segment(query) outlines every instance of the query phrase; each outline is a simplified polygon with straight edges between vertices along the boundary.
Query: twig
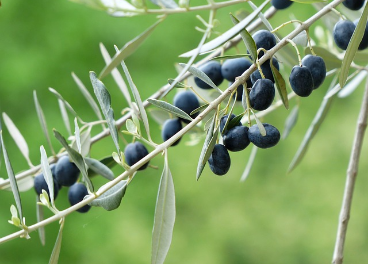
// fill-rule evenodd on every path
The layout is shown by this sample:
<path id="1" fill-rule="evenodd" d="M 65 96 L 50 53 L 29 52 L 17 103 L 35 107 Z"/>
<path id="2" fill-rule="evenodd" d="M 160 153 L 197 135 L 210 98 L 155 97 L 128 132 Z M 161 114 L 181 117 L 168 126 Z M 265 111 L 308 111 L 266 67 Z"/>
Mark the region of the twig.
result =
<path id="1" fill-rule="evenodd" d="M 361 150 L 363 144 L 364 134 L 367 126 L 368 108 L 368 80 L 367 82 L 361 107 L 357 123 L 355 135 L 346 176 L 347 176 L 345 186 L 343 200 L 339 218 L 339 223 L 338 227 L 336 240 L 332 264 L 339 264 L 343 263 L 343 256 L 344 244 L 346 239 L 346 235 L 348 223 L 349 220 L 355 182 L 358 170 L 359 161 Z"/>

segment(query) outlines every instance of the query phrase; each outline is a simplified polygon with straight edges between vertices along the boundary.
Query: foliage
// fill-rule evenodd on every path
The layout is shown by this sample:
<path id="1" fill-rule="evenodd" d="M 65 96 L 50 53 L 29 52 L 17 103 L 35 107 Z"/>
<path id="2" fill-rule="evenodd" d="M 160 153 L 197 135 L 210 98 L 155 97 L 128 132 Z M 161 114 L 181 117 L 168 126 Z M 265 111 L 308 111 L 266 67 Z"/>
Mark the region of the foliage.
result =
<path id="1" fill-rule="evenodd" d="M 367 58 L 367 51 L 357 51 L 367 22 L 368 3 L 362 10 L 360 18 L 346 52 L 341 52 L 326 40 L 332 36 L 327 30 L 328 26 L 323 24 L 323 19 L 337 20 L 337 8 L 342 0 L 322 4 L 313 4 L 316 9 L 315 14 L 303 22 L 296 20 L 284 21 L 272 31 L 280 40 L 271 50 L 257 50 L 251 34 L 264 24 L 269 29 L 273 23 L 272 17 L 279 12 L 273 8 L 263 11 L 270 4 L 266 0 L 257 6 L 250 2 L 247 9 L 249 16 L 232 15 L 228 18 L 233 23 L 217 37 L 211 37 L 216 31 L 216 13 L 224 8 L 231 8 L 234 14 L 239 8 L 240 0 L 195 4 L 185 1 L 162 0 L 149 2 L 136 0 L 131 2 L 121 1 L 117 5 L 114 1 L 85 0 L 77 2 L 105 11 L 112 16 L 123 17 L 155 14 L 159 18 L 143 32 L 139 32 L 119 50 L 115 45 L 115 55 L 111 56 L 103 44 L 99 47 L 106 63 L 98 76 L 95 72 L 90 72 L 91 85 L 85 86 L 75 73 L 73 78 L 94 115 L 92 122 L 81 118 L 83 114 L 55 89 L 48 89 L 57 99 L 63 122 L 65 127 L 54 129 L 54 136 L 61 144 L 56 152 L 48 127 L 48 122 L 39 93 L 33 92 L 34 102 L 42 132 L 46 139 L 51 157 L 47 158 L 45 148 L 41 146 L 41 159 L 38 165 L 32 165 L 29 143 L 16 125 L 4 111 L 2 116 L 3 125 L 11 135 L 28 165 L 28 170 L 14 174 L 2 133 L 1 146 L 8 177 L 0 182 L 0 189 L 13 191 L 16 207 L 11 203 L 11 223 L 21 230 L 0 238 L 0 244 L 18 237 L 28 237 L 31 232 L 39 230 L 41 242 L 44 243 L 44 227 L 56 221 L 61 225 L 49 263 L 58 263 L 59 253 L 62 257 L 62 232 L 70 214 L 87 204 L 110 211 L 118 209 L 130 184 L 134 183 L 139 175 L 138 169 L 156 156 L 164 156 L 164 166 L 157 194 L 152 240 L 152 263 L 163 263 L 169 250 L 173 236 L 176 208 L 173 176 L 169 167 L 169 161 L 180 157 L 171 156 L 169 147 L 185 134 L 193 135 L 193 140 L 188 143 L 194 145 L 204 138 L 204 142 L 197 165 L 196 180 L 202 180 L 201 176 L 216 144 L 221 141 L 219 126 L 221 116 L 237 112 L 237 117 L 227 122 L 225 130 L 234 127 L 240 121 L 250 127 L 255 124 L 262 137 L 266 138 L 265 120 L 272 122 L 269 116 L 282 105 L 280 112 L 292 109 L 286 121 L 284 135 L 290 134 L 299 121 L 301 99 L 294 94 L 285 80 L 295 62 L 290 56 L 281 52 L 291 46 L 296 49 L 295 57 L 301 62 L 300 50 L 305 49 L 305 54 L 316 54 L 324 58 L 328 70 L 325 87 L 330 87 L 321 99 L 322 103 L 306 133 L 302 142 L 289 167 L 289 172 L 295 169 L 304 156 L 309 145 L 327 116 L 333 99 L 338 95 L 356 89 L 366 76 L 367 66 L 362 58 Z M 156 32 L 165 21 L 179 13 L 204 12 L 209 13 L 208 21 L 198 16 L 205 29 L 197 28 L 204 35 L 198 45 L 180 56 L 189 60 L 177 65 L 177 77 L 158 72 L 162 77 L 169 80 L 167 84 L 157 88 L 147 100 L 142 100 L 141 92 L 144 88 L 136 85 L 136 74 L 128 70 L 129 63 L 123 61 L 140 52 L 139 47 Z M 49 164 L 53 164 L 67 152 L 82 174 L 80 181 L 86 185 L 89 193 L 80 203 L 62 210 L 57 208 L 54 201 L 52 173 Z M 280 71 L 270 65 L 279 97 L 267 110 L 255 112 L 250 105 L 248 95 L 250 87 L 243 87 L 241 104 L 235 100 L 238 89 L 257 68 L 262 74 L 261 65 L 274 56 L 283 64 Z M 231 53 L 235 48 L 248 50 L 254 64 L 240 76 L 229 87 L 217 86 L 199 67 L 215 57 L 219 59 L 239 57 Z M 20 193 L 32 187 L 31 179 L 42 170 L 51 193 L 50 198 L 45 191 L 37 198 L 38 221 L 27 226 Z M 202 106 L 194 111 L 200 115 L 193 119 L 186 113 L 168 102 L 177 89 L 192 89 L 202 102 Z M 152 136 L 162 123 L 173 115 L 183 118 L 187 123 L 182 130 L 163 143 Z M 121 145 L 127 145 L 126 135 L 133 141 L 139 140 L 152 150 L 135 164 L 127 164 Z M 113 111 L 115 102 L 121 98 L 110 96 L 109 87 L 103 83 L 110 72 L 128 105 L 116 118 L 117 110 Z M 109 156 L 103 159 L 94 153 L 95 144 L 110 135 L 114 146 L 109 149 Z M 252 164 L 257 162 L 257 149 L 254 145 L 244 171 L 238 177 L 243 182 L 251 173 Z M 209 84 L 213 89 L 205 91 L 194 84 L 193 75 Z M 342 263 L 342 248 L 336 246 L 333 263 Z M 360 146 L 353 145 L 354 162 L 359 160 Z M 296 28 L 280 34 L 291 23 L 300 24 Z M 43 207 L 47 207 L 53 216 L 43 217 Z M 70 125 L 69 114 L 74 117 L 74 134 Z M 362 139 L 362 130 L 358 125 L 356 137 Z M 93 177 L 102 176 L 109 181 L 102 183 Z M 322 24 L 322 36 L 315 27 L 318 23 Z M 344 199 L 349 209 L 352 197 Z M 93 87 L 94 97 L 87 91 L 89 86 Z M 119 165 L 120 171 L 112 170 L 113 165 Z M 69 135 L 63 136 L 60 132 L 62 128 Z M 308 5 L 319 1 L 302 1 Z M 199 59 L 199 55 L 208 54 L 205 58 Z M 160 121 L 155 125 L 151 119 Z M 262 58 L 256 55 L 265 52 Z M 310 34 L 315 28 L 316 34 Z M 342 244 L 346 238 L 342 235 Z M 172 41 L 169 37 L 166 44 Z M 364 124 L 363 118 L 359 124 Z"/>

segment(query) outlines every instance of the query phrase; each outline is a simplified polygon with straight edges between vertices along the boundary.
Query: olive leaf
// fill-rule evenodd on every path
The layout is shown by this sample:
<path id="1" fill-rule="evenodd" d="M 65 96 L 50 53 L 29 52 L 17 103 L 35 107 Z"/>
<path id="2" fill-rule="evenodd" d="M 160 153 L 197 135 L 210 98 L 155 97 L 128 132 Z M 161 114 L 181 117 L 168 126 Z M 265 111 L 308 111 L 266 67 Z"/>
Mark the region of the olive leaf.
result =
<path id="1" fill-rule="evenodd" d="M 97 104 L 90 93 L 88 91 L 84 84 L 82 82 L 74 72 L 72 72 L 72 76 L 74 81 L 76 82 L 77 86 L 89 104 L 99 120 L 103 120 L 100 110 Z"/>
<path id="2" fill-rule="evenodd" d="M 116 83 L 124 96 L 129 106 L 132 108 L 131 104 L 132 104 L 131 96 L 124 80 L 117 68 L 115 67 L 116 68 L 112 69 L 111 74 Z M 105 62 L 108 66 L 109 63 L 111 63 L 111 58 L 105 46 L 101 43 L 100 44 L 100 50 Z"/>
<path id="3" fill-rule="evenodd" d="M 8 155 L 3 139 L 2 130 L 0 130 L 0 136 L 1 146 L 3 153 L 4 161 L 5 159 L 6 170 L 9 178 L 10 184 L 15 201 L 16 202 L 17 210 L 19 214 L 21 221 L 23 221 L 22 204 L 17 183 L 12 166 L 10 161 Z"/>
<path id="4" fill-rule="evenodd" d="M 120 206 L 121 201 L 125 194 L 127 186 L 127 181 L 125 180 L 118 183 L 100 196 L 92 201 L 89 205 L 99 207 L 103 207 L 105 210 L 110 211 L 116 209 Z M 91 195 L 86 195 L 84 199 L 86 199 Z"/>
<path id="5" fill-rule="evenodd" d="M 223 93 L 222 92 L 212 81 L 204 72 L 197 68 L 193 66 L 189 66 L 188 71 L 196 77 L 200 79 L 209 85 L 213 88 L 216 89 L 219 93 Z M 183 63 L 179 63 L 180 66 L 184 67 L 188 66 L 187 65 Z"/>
<path id="6" fill-rule="evenodd" d="M 126 65 L 124 61 L 123 62 L 122 60 L 121 65 L 128 81 L 129 85 L 130 88 L 133 94 L 135 101 L 137 104 L 141 118 L 143 122 L 148 138 L 151 142 L 152 139 L 151 139 L 149 123 L 146 111 L 141 98 L 138 90 L 133 81 Z"/>
<path id="7" fill-rule="evenodd" d="M 94 92 L 97 98 L 108 125 L 113 141 L 118 152 L 119 153 L 120 153 L 120 149 L 118 139 L 118 134 L 115 123 L 113 110 L 111 107 L 111 97 L 108 91 L 103 83 L 98 79 L 96 74 L 95 73 L 91 71 L 90 73 L 90 77 Z"/>
<path id="8" fill-rule="evenodd" d="M 254 163 L 258 148 L 257 146 L 253 145 L 253 147 L 250 154 L 247 164 L 243 173 L 240 180 L 241 182 L 245 181 L 248 177 L 253 164 Z"/>
<path id="9" fill-rule="evenodd" d="M 8 115 L 5 112 L 2 114 L 4 122 L 9 132 L 9 133 L 15 142 L 30 167 L 33 167 L 33 165 L 29 157 L 29 151 L 27 143 L 22 135 L 18 129 Z"/>
<path id="10" fill-rule="evenodd" d="M 258 15 L 268 3 L 266 0 L 265 2 L 263 2 L 261 6 L 260 6 L 245 19 L 233 27 L 216 38 L 203 45 L 200 49 L 200 53 L 204 53 L 212 50 L 218 47 L 237 35 L 242 30 L 252 22 Z M 180 57 L 190 57 L 198 52 L 197 48 L 180 55 Z"/>
<path id="11" fill-rule="evenodd" d="M 156 106 L 164 110 L 177 116 L 185 119 L 191 121 L 193 120 L 187 113 L 175 106 L 171 104 L 164 101 L 153 99 L 147 99 L 147 101 L 151 104 Z"/>
<path id="12" fill-rule="evenodd" d="M 69 136 L 71 136 L 72 135 L 71 130 L 69 118 L 64 102 L 62 100 L 58 99 L 58 103 L 60 110 L 63 121 Z"/>
<path id="13" fill-rule="evenodd" d="M 168 83 L 171 85 L 173 83 L 174 83 L 176 84 L 173 86 L 176 88 L 185 88 L 187 87 L 184 83 L 178 82 L 175 83 L 175 81 L 175 79 L 168 79 Z"/>
<path id="14" fill-rule="evenodd" d="M 124 59 L 131 55 L 144 41 L 163 20 L 164 19 L 160 19 L 157 21 L 151 26 L 141 34 L 132 40 L 125 44 L 123 48 L 118 51 L 119 52 L 115 54 L 110 63 L 107 64 L 101 72 L 98 79 L 102 79 L 121 63 Z"/>
<path id="15" fill-rule="evenodd" d="M 347 48 L 346 51 L 344 58 L 342 61 L 341 69 L 339 77 L 339 81 L 340 87 L 344 87 L 345 84 L 349 73 L 350 66 L 354 58 L 363 37 L 365 30 L 367 21 L 368 13 L 368 5 L 366 2 L 365 6 L 358 23 L 351 38 Z"/>
<path id="16" fill-rule="evenodd" d="M 300 162 L 304 156 L 312 139 L 322 124 L 330 108 L 332 102 L 334 97 L 336 96 L 331 96 L 329 97 L 324 97 L 324 98 L 314 118 L 305 135 L 299 147 L 290 164 L 287 173 L 291 172 Z M 330 89 L 334 89 L 333 88 L 332 84 L 327 92 L 328 93 Z"/>
<path id="17" fill-rule="evenodd" d="M 355 90 L 360 84 L 367 76 L 367 71 L 361 71 L 356 77 L 347 83 L 343 89 L 341 89 L 337 96 L 340 98 L 344 98 L 348 96 L 355 91 Z"/>
<path id="18" fill-rule="evenodd" d="M 208 159 L 206 161 L 205 157 L 208 147 L 212 139 L 214 134 L 214 130 L 216 121 L 215 115 L 214 114 L 212 121 L 211 121 L 209 129 L 208 129 L 204 144 L 203 145 L 201 153 L 199 159 L 197 167 L 197 171 L 196 176 L 197 181 L 198 181 L 202 173 Z"/>
<path id="19" fill-rule="evenodd" d="M 38 195 L 36 198 L 36 206 L 37 222 L 42 222 L 40 221 L 44 220 L 44 213 L 43 209 L 44 207 L 39 204 L 40 201 Z M 44 226 L 41 226 L 38 230 L 40 241 L 43 246 L 45 245 L 45 230 Z"/>
<path id="20" fill-rule="evenodd" d="M 42 109 L 37 97 L 36 91 L 33 91 L 33 93 L 34 101 L 38 117 L 42 130 L 45 136 L 49 146 L 54 156 L 56 155 L 52 145 L 51 142 L 47 127 L 46 122 L 46 120 Z"/>
<path id="21" fill-rule="evenodd" d="M 49 261 L 49 264 L 57 264 L 58 262 L 59 257 L 61 248 L 62 239 L 62 235 L 64 224 L 65 219 L 63 218 L 62 218 L 58 234 L 53 250 Z"/>
<path id="22" fill-rule="evenodd" d="M 165 154 L 165 158 L 164 167 L 161 178 L 157 196 L 152 237 L 152 247 L 151 264 L 163 264 L 167 254 L 171 243 L 173 231 L 175 220 L 176 211 L 175 206 L 175 193 L 173 181 L 171 173 L 169 168 L 168 161 L 168 156 L 166 151 Z"/>
<path id="23" fill-rule="evenodd" d="M 83 182 L 85 182 L 87 186 L 87 188 L 91 191 L 93 191 L 93 186 L 88 176 L 88 173 L 84 159 L 82 155 L 71 147 L 70 147 L 65 139 L 58 131 L 54 129 L 53 131 L 56 138 L 62 145 L 68 153 L 69 157 L 79 169 L 83 177 L 82 176 Z"/>
<path id="24" fill-rule="evenodd" d="M 245 26 L 240 32 L 240 34 L 244 42 L 247 49 L 250 54 L 253 61 L 255 61 L 257 57 L 257 47 L 255 43 L 255 42 L 250 34 L 246 29 Z M 230 14 L 230 17 L 234 25 L 238 24 L 239 22 L 239 20 L 232 14 Z"/>
<path id="25" fill-rule="evenodd" d="M 109 180 L 113 180 L 114 178 L 114 174 L 107 165 L 100 161 L 92 158 L 85 157 L 84 159 L 88 167 L 88 170 L 90 170 L 94 172 L 96 174 L 100 175 Z M 114 161 L 113 164 L 116 164 Z M 90 173 L 89 175 L 91 176 Z"/>
<path id="26" fill-rule="evenodd" d="M 285 121 L 284 130 L 283 134 L 282 139 L 286 139 L 292 129 L 295 125 L 298 119 L 299 107 L 298 105 L 297 105 L 293 107 L 293 108 L 289 114 Z"/>
<path id="27" fill-rule="evenodd" d="M 148 111 L 150 115 L 159 125 L 163 125 L 165 121 L 171 118 L 170 114 L 166 111 L 159 109 L 148 109 Z"/>
<path id="28" fill-rule="evenodd" d="M 41 162 L 42 173 L 45 180 L 47 184 L 49 192 L 49 195 L 52 207 L 53 206 L 55 206 L 54 201 L 54 182 L 52 174 L 48 161 L 45 149 L 44 150 L 44 146 L 41 146 L 40 148 L 41 158 Z"/>
<path id="29" fill-rule="evenodd" d="M 161 6 L 165 8 L 173 9 L 178 8 L 178 6 L 175 1 L 171 0 L 149 0 L 153 3 L 159 6 Z"/>
<path id="30" fill-rule="evenodd" d="M 286 109 L 289 109 L 289 105 L 288 96 L 286 88 L 285 80 L 277 69 L 273 64 L 273 60 L 271 58 L 270 62 L 271 70 L 275 81 L 276 87 L 283 103 Z"/>

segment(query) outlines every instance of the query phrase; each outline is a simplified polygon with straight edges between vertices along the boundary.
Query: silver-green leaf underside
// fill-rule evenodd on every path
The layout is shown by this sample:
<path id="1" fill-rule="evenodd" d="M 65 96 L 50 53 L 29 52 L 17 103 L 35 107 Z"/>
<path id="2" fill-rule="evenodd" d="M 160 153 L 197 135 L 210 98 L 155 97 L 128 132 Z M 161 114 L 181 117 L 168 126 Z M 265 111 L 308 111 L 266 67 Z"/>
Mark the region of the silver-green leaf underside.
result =
<path id="1" fill-rule="evenodd" d="M 58 262 L 61 248 L 62 238 L 62 234 L 65 220 L 63 219 L 60 225 L 60 226 L 57 238 L 49 261 L 49 264 L 57 264 Z"/>
<path id="2" fill-rule="evenodd" d="M 188 114 L 177 107 L 168 103 L 164 101 L 153 99 L 147 99 L 147 101 L 151 104 L 156 106 L 166 111 L 184 119 L 191 121 L 193 120 Z"/>
<path id="3" fill-rule="evenodd" d="M 125 193 L 127 186 L 127 181 L 125 180 L 118 183 L 114 186 L 104 193 L 99 197 L 93 200 L 90 204 L 91 206 L 102 207 L 106 210 L 109 211 L 116 209 L 120 206 L 121 201 Z M 88 197 L 87 195 L 85 198 Z"/>
<path id="4" fill-rule="evenodd" d="M 253 145 L 253 147 L 250 154 L 247 164 L 243 173 L 240 180 L 241 182 L 245 181 L 248 177 L 250 173 L 253 163 L 254 163 L 258 148 L 257 146 Z"/>
<path id="5" fill-rule="evenodd" d="M 113 180 L 114 178 L 114 174 L 109 167 L 104 164 L 98 160 L 91 158 L 85 157 L 84 159 L 88 167 L 88 169 L 92 170 L 95 173 L 104 177 L 109 180 Z"/>
<path id="6" fill-rule="evenodd" d="M 9 133 L 15 142 L 30 167 L 33 167 L 33 165 L 29 157 L 29 150 L 28 145 L 24 138 L 18 129 L 13 122 L 5 112 L 2 114 L 4 122 L 9 132 Z"/>
<path id="7" fill-rule="evenodd" d="M 178 6 L 175 1 L 171 0 L 149 0 L 153 3 L 159 6 L 166 8 L 173 9 L 178 8 Z"/>
<path id="8" fill-rule="evenodd" d="M 173 181 L 171 173 L 169 167 L 168 162 L 167 151 L 165 154 L 165 163 L 163 171 L 160 182 L 156 203 L 153 231 L 152 234 L 152 247 L 151 264 L 163 264 L 167 254 L 172 240 L 172 237 L 175 220 L 176 211 L 175 206 L 175 193 Z"/>
<path id="9" fill-rule="evenodd" d="M 19 215 L 20 220 L 23 221 L 22 204 L 17 183 L 12 166 L 10 161 L 8 155 L 3 139 L 2 130 L 0 130 L 0 134 L 1 146 L 3 152 L 3 156 L 5 161 L 6 169 L 9 179 L 12 191 L 16 204 Z"/>
<path id="10" fill-rule="evenodd" d="M 100 105 L 103 115 L 104 115 L 108 125 L 110 132 L 110 134 L 112 138 L 118 153 L 120 153 L 120 149 L 118 139 L 118 134 L 117 129 L 115 123 L 113 110 L 111 107 L 111 98 L 109 93 L 104 84 L 98 79 L 96 74 L 94 72 L 90 72 L 90 77 L 94 92 Z"/>
<path id="11" fill-rule="evenodd" d="M 143 122 L 148 138 L 151 142 L 149 123 L 146 111 L 141 98 L 139 92 L 132 79 L 128 69 L 124 61 L 123 62 L 122 60 L 121 65 L 128 81 L 129 85 L 130 88 L 133 94 L 135 101 L 137 104 L 141 118 Z"/>
<path id="12" fill-rule="evenodd" d="M 46 182 L 48 187 L 50 200 L 52 205 L 54 206 L 54 182 L 52 174 L 48 161 L 45 149 L 44 150 L 44 146 L 41 146 L 40 148 L 41 158 L 41 162 L 42 173 L 44 178 Z"/>
<path id="13" fill-rule="evenodd" d="M 199 159 L 197 167 L 196 179 L 199 180 L 200 177 L 206 164 L 207 160 L 205 160 L 205 158 L 206 152 L 211 141 L 213 137 L 214 133 L 214 129 L 216 121 L 215 115 L 212 120 L 205 139 Z"/>

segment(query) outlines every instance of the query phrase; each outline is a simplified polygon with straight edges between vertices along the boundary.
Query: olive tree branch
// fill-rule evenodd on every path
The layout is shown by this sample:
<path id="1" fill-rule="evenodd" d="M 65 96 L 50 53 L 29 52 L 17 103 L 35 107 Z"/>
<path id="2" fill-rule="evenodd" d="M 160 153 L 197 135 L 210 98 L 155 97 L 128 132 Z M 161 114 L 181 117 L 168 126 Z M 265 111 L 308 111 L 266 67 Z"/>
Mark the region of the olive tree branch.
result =
<path id="1" fill-rule="evenodd" d="M 93 197 L 93 194 L 86 199 L 42 221 L 28 227 L 27 232 L 29 233 L 36 230 L 41 227 L 58 220 L 66 216 L 94 200 L 110 189 L 118 183 L 134 173 L 139 168 L 154 157 L 163 152 L 181 137 L 200 122 L 203 118 L 214 110 L 226 99 L 228 95 L 233 93 L 237 87 L 248 79 L 251 73 L 255 71 L 257 67 L 254 63 L 250 68 L 246 71 L 230 86 L 217 98 L 208 105 L 193 121 L 188 124 L 172 137 L 158 146 L 146 156 L 123 173 L 111 181 L 100 187 Z M 288 39 L 291 39 L 304 30 L 308 28 L 321 17 L 329 12 L 336 6 L 344 0 L 335 0 L 326 6 L 304 22 L 287 36 L 280 41 L 277 45 L 262 56 L 259 62 L 262 63 L 271 58 L 279 49 L 288 44 Z M 0 244 L 18 237 L 24 235 L 24 229 L 11 234 L 0 239 Z M 364 106 L 367 107 L 368 103 L 368 94 L 365 97 L 365 102 Z M 129 115 L 126 115 L 120 119 L 126 121 Z M 165 91 L 162 87 L 158 93 Z"/>
<path id="2" fill-rule="evenodd" d="M 238 35 L 232 39 L 227 42 L 223 47 L 219 48 L 194 65 L 198 67 L 202 65 L 213 58 L 220 55 L 222 51 L 230 49 L 236 45 L 243 39 Z M 19 180 L 26 178 L 28 176 L 36 174 L 41 168 L 40 164 L 33 167 L 16 175 L 16 179 Z M 170 88 L 170 84 L 165 84 L 167 85 L 162 86 L 158 91 L 150 96 L 149 99 L 158 99 L 163 97 L 167 93 Z M 110 135 L 110 130 L 106 129 L 91 138 L 91 146 L 95 143 L 104 138 Z M 116 125 L 119 130 L 127 120 L 132 117 L 131 111 L 123 116 L 116 120 Z M 261 19 L 256 19 L 246 30 L 252 31 L 259 27 L 262 23 Z M 271 6 L 264 14 L 267 19 L 271 18 L 275 14 L 277 10 Z M 61 153 L 55 156 L 49 158 L 49 163 L 55 163 L 57 159 L 66 154 L 65 153 Z M 9 185 L 9 179 L 0 182 L 0 189 L 4 188 L 5 186 Z M 178 78 L 178 81 L 182 81 L 190 76 L 190 73 L 187 73 Z M 143 104 L 146 109 L 150 104 L 146 99 Z"/>
<path id="3" fill-rule="evenodd" d="M 356 127 L 356 130 L 351 152 L 349 163 L 346 176 L 346 180 L 342 205 L 340 212 L 339 221 L 332 263 L 335 264 L 339 264 L 343 263 L 343 255 L 344 245 L 346 238 L 347 228 L 350 216 L 353 195 L 356 177 L 357 177 L 359 161 L 361 150 L 363 144 L 364 134 L 367 126 L 368 110 L 368 80 L 366 85 L 359 115 Z"/>

